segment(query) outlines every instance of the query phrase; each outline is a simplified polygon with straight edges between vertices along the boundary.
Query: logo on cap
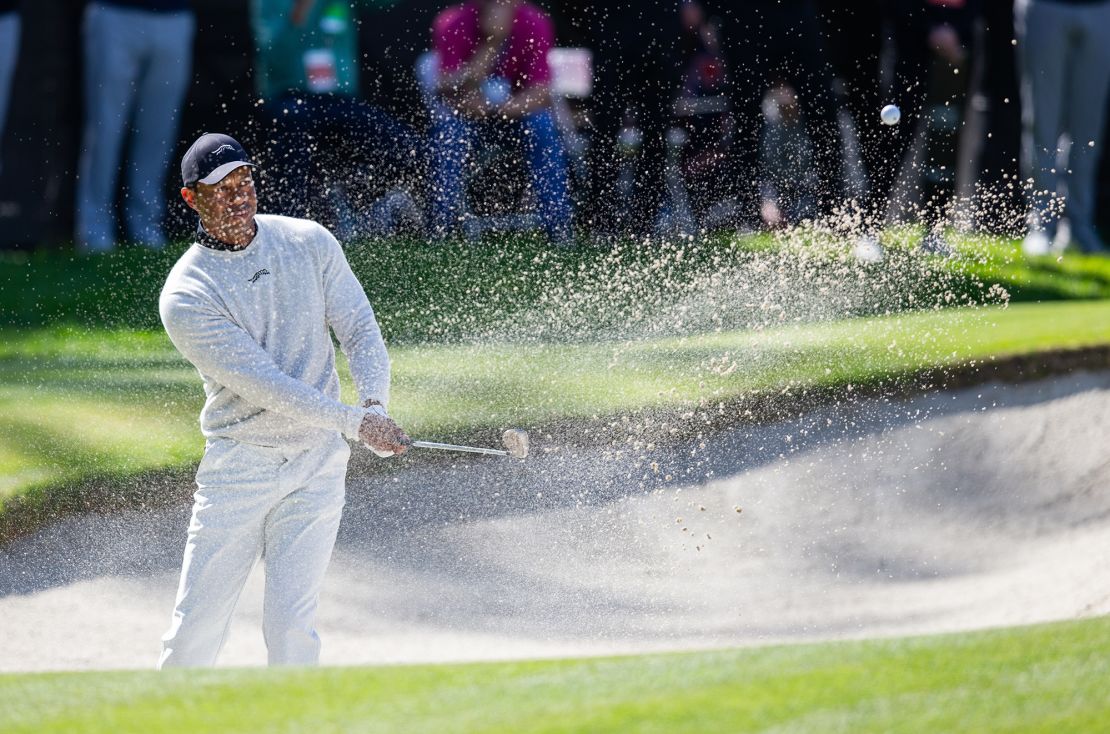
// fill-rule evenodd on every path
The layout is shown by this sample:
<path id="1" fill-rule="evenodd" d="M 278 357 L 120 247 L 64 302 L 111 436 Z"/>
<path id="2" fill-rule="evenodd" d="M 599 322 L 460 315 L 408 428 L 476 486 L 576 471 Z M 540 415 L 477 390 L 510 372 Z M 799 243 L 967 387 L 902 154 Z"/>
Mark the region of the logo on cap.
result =
<path id="1" fill-rule="evenodd" d="M 205 133 L 196 140 L 183 157 L 181 165 L 182 180 L 185 186 L 192 187 L 198 183 L 209 184 L 216 184 L 234 170 L 243 166 L 255 167 L 248 154 L 236 140 L 227 135 L 214 133 Z"/>

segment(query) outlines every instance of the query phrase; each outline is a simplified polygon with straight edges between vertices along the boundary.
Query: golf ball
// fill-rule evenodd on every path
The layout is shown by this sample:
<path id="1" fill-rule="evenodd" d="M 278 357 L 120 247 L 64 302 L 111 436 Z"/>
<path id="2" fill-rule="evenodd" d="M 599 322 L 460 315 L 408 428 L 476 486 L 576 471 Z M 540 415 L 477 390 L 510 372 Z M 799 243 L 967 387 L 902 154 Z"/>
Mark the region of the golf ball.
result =
<path id="1" fill-rule="evenodd" d="M 887 125 L 895 125 L 899 123 L 901 114 L 898 106 L 892 104 L 888 104 L 882 108 L 880 115 L 882 122 Z"/>

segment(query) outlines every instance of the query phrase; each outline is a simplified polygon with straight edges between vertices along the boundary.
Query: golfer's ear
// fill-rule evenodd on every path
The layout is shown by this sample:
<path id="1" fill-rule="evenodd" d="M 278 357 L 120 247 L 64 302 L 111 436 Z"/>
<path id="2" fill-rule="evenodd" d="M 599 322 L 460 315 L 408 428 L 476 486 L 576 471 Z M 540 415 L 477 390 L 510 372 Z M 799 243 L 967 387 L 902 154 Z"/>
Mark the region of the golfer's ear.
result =
<path id="1" fill-rule="evenodd" d="M 189 207 L 196 210 L 195 195 L 195 191 L 188 187 L 182 187 L 180 191 L 182 198 Z"/>

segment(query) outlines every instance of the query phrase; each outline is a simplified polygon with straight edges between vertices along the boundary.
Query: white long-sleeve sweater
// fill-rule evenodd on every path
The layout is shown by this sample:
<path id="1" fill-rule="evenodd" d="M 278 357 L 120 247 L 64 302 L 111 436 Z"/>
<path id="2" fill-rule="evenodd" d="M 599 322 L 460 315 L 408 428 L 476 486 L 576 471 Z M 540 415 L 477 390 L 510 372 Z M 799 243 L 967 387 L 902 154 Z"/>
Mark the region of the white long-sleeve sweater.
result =
<path id="1" fill-rule="evenodd" d="M 388 403 L 390 363 L 375 315 L 338 242 L 327 229 L 311 221 L 272 215 L 257 215 L 257 235 L 244 250 L 218 250 L 196 243 L 175 264 L 160 295 L 160 315 L 167 333 L 181 354 L 200 371 L 207 399 L 199 420 L 205 437 L 226 437 L 256 445 L 285 447 L 311 445 L 335 430 L 355 439 L 367 409 L 341 404 L 330 326 L 345 353 L 362 402 L 370 398 Z"/>

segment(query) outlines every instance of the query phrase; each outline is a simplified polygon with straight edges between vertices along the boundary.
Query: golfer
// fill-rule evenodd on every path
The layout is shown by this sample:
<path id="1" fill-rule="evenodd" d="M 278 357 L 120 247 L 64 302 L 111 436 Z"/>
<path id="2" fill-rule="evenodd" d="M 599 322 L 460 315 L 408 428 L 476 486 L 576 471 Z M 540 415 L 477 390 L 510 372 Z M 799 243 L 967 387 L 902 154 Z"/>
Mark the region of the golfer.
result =
<path id="1" fill-rule="evenodd" d="M 195 242 L 173 267 L 160 296 L 160 317 L 173 344 L 200 372 L 207 398 L 199 420 L 207 444 L 196 478 L 197 487 L 172 623 L 164 637 L 159 666 L 212 666 L 225 639 L 234 607 L 251 568 L 261 554 L 266 566 L 263 630 L 270 664 L 317 664 L 321 642 L 314 628 L 318 596 L 335 541 L 344 499 L 345 476 L 350 450 L 343 436 L 357 439 L 382 456 L 403 453 L 412 441 L 386 414 L 390 380 L 389 360 L 375 315 L 338 242 L 325 228 L 311 221 L 258 213 L 250 158 L 239 143 L 224 134 L 204 134 L 191 147 L 182 159 L 183 199 L 201 217 Z M 346 355 L 364 407 L 341 404 L 332 332 Z"/>

